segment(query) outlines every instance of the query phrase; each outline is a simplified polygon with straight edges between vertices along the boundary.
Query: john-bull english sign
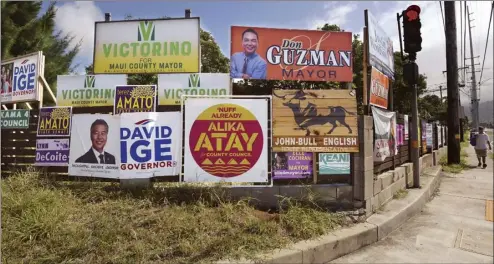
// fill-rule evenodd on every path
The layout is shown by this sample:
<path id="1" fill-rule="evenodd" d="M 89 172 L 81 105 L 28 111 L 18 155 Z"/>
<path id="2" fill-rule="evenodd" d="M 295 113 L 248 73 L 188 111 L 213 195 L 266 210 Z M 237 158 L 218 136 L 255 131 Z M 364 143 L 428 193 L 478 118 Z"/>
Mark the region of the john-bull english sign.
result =
<path id="1" fill-rule="evenodd" d="M 156 176 L 171 176 L 180 174 L 181 170 L 182 149 L 181 140 L 182 131 L 181 126 L 181 112 L 160 112 L 158 113 L 125 113 L 121 115 L 120 134 L 120 153 L 121 157 L 120 170 L 120 178 L 148 178 Z"/>
<path id="2" fill-rule="evenodd" d="M 225 73 L 202 73 L 196 74 L 162 74 L 158 75 L 159 99 L 159 105 L 181 105 L 181 95 L 206 95 L 210 96 L 225 95 L 230 95 L 231 91 L 230 87 L 231 83 L 229 75 Z"/>
<path id="3" fill-rule="evenodd" d="M 312 176 L 313 170 L 313 153 L 301 152 L 280 152 L 276 153 L 273 153 L 272 165 L 273 179 L 291 179 L 308 178 Z"/>
<path id="4" fill-rule="evenodd" d="M 127 85 L 123 86 L 117 86 L 116 90 L 114 108 L 114 114 L 128 113 L 139 112 L 155 112 L 156 106 L 156 97 L 157 89 L 156 85 Z"/>
<path id="5" fill-rule="evenodd" d="M 29 110 L 20 109 L 18 110 L 4 110 L 0 111 L 1 115 L 1 120 L 0 118 L 1 125 L 1 129 L 28 129 L 29 127 L 29 122 L 30 114 Z"/>
<path id="6" fill-rule="evenodd" d="M 114 106 L 115 90 L 115 85 L 122 85 L 127 83 L 127 75 L 121 74 L 117 74 L 115 75 L 79 75 L 75 76 L 61 75 L 57 76 L 57 105 L 60 106 L 86 107 L 105 106 Z"/>
<path id="7" fill-rule="evenodd" d="M 199 38 L 200 30 L 199 18 L 190 18 L 186 19 L 162 19 L 106 22 L 95 22 L 95 29 L 94 74 L 110 73 L 194 73 L 200 71 L 200 42 Z"/>
<path id="8" fill-rule="evenodd" d="M 38 77 L 44 72 L 43 68 L 43 56 L 41 51 L 36 53 L 4 61 L 2 61 L 1 76 L 1 103 L 10 103 L 31 101 L 35 101 L 39 100 L 39 86 Z"/>
<path id="9" fill-rule="evenodd" d="M 223 99 L 201 98 L 186 98 L 185 105 L 185 150 L 184 182 L 217 182 L 221 181 L 232 182 L 268 182 L 268 144 L 267 140 L 268 122 L 268 99 Z"/>
<path id="10" fill-rule="evenodd" d="M 38 124 L 37 133 L 37 137 L 57 137 L 70 136 L 71 129 L 71 125 L 72 107 L 45 107 L 40 109 Z"/>
<path id="11" fill-rule="evenodd" d="M 36 142 L 36 155 L 35 166 L 68 166 L 69 160 L 69 139 L 38 139 Z"/>
<path id="12" fill-rule="evenodd" d="M 273 151 L 278 152 L 358 152 L 357 104 L 355 95 L 352 91 L 346 90 L 275 90 L 273 93 Z"/>
<path id="13" fill-rule="evenodd" d="M 299 30 L 264 28 L 231 26 L 231 47 L 230 74 L 231 78 L 256 79 L 285 80 L 324 81 L 352 82 L 353 78 L 352 61 L 352 32 L 331 32 L 316 30 Z"/>

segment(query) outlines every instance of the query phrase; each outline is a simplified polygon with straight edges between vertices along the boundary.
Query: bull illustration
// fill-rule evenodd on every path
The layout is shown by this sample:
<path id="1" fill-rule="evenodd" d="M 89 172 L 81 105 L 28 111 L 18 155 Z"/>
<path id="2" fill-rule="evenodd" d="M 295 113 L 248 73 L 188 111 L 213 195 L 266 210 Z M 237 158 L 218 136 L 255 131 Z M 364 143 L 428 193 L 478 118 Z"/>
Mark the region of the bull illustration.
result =
<path id="1" fill-rule="evenodd" d="M 306 136 L 311 135 L 310 127 L 317 125 L 324 125 L 328 123 L 332 125 L 332 127 L 327 134 L 331 134 L 338 126 L 336 122 L 346 127 L 351 135 L 353 132 L 350 126 L 345 121 L 347 115 L 356 115 L 356 113 L 347 111 L 343 106 L 329 106 L 330 113 L 324 116 L 317 113 L 317 108 L 315 104 L 311 102 L 302 110 L 301 101 L 307 99 L 307 95 L 314 97 L 318 97 L 315 93 L 308 91 L 298 90 L 290 99 L 286 99 L 287 95 L 280 96 L 273 92 L 273 95 L 284 100 L 283 105 L 286 106 L 292 110 L 294 116 L 295 122 L 298 126 L 300 130 L 306 130 Z M 298 102 L 293 102 L 293 100 L 298 100 Z"/>

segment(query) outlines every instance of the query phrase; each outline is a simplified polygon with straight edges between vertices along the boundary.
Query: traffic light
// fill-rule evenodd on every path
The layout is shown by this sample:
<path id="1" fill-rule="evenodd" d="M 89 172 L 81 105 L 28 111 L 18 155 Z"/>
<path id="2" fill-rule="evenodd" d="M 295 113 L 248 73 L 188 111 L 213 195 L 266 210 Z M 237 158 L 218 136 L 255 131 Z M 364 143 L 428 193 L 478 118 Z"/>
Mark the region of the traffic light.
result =
<path id="1" fill-rule="evenodd" d="M 420 29 L 421 29 L 420 15 L 420 7 L 416 5 L 411 5 L 402 13 L 403 15 L 404 40 L 404 51 L 407 53 L 415 53 L 421 51 L 422 47 L 421 46 L 422 41 Z"/>

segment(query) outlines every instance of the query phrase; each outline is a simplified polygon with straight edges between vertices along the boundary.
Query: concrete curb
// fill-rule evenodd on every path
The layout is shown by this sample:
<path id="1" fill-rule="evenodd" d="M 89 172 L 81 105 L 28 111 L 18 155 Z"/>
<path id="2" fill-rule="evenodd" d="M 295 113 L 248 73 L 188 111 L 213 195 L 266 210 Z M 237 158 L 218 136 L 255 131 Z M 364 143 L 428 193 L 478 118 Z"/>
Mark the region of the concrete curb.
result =
<path id="1" fill-rule="evenodd" d="M 421 211 L 423 207 L 431 198 L 439 183 L 441 169 L 440 165 L 423 170 L 421 178 L 422 189 L 408 189 L 409 193 L 406 197 L 400 200 L 395 199 L 386 204 L 384 212 L 371 215 L 366 222 L 336 231 L 313 240 L 302 241 L 297 243 L 286 249 L 275 250 L 267 254 L 263 254 L 258 256 L 262 263 L 326 263 L 378 241 L 385 237 L 394 230 L 398 228 L 407 220 L 414 215 Z M 241 260 L 226 260 L 215 262 L 220 264 L 233 263 L 256 263 L 256 261 L 243 259 Z"/>

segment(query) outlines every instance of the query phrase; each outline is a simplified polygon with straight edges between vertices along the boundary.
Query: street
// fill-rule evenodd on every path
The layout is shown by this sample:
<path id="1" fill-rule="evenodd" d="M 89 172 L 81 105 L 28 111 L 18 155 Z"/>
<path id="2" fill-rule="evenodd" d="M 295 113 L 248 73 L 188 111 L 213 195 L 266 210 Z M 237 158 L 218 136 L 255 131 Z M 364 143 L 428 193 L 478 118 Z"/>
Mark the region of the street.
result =
<path id="1" fill-rule="evenodd" d="M 489 158 L 487 169 L 475 168 L 456 175 L 443 173 L 437 195 L 423 208 L 422 212 L 408 220 L 404 225 L 393 232 L 386 238 L 372 245 L 335 260 L 329 263 L 493 263 L 493 215 L 492 211 L 493 189 L 493 160 Z M 470 165 L 476 165 L 477 161 L 473 147 L 466 148 L 468 155 L 467 159 Z M 486 210 L 490 211 L 490 221 L 486 221 Z M 490 208 L 488 205 L 490 199 Z"/>

